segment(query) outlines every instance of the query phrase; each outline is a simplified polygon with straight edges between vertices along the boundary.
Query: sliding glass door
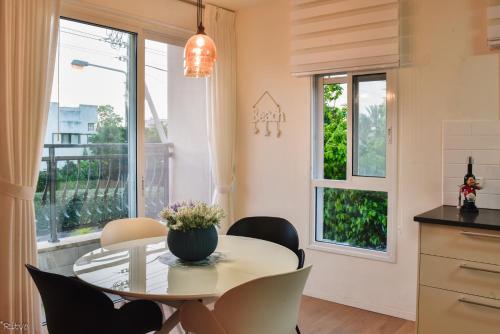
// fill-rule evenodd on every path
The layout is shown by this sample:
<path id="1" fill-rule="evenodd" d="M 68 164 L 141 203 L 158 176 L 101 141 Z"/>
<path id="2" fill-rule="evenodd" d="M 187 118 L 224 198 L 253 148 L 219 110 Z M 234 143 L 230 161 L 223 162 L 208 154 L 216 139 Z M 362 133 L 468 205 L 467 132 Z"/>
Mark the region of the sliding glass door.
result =
<path id="1" fill-rule="evenodd" d="M 56 242 L 62 238 L 83 235 L 98 231 L 110 220 L 136 215 L 136 34 L 61 18 L 58 52 L 42 160 L 35 199 L 37 234 L 38 241 Z"/>
<path id="2" fill-rule="evenodd" d="M 43 152 L 35 198 L 36 223 L 39 252 L 39 264 L 42 269 L 68 275 L 72 274 L 72 264 L 84 253 L 99 247 L 100 232 L 108 221 L 127 217 L 146 216 L 158 219 L 160 210 L 174 202 L 187 201 L 210 202 L 211 178 L 208 149 L 206 106 L 206 80 L 183 77 L 183 46 L 170 44 L 165 40 L 144 39 L 141 35 L 108 27 L 62 18 L 60 24 L 60 35 L 54 79 Z"/>
<path id="3" fill-rule="evenodd" d="M 139 162 L 140 170 L 144 172 L 142 179 L 142 190 L 144 202 L 144 215 L 158 220 L 158 213 L 166 206 L 174 202 L 191 201 L 210 202 L 210 175 L 208 147 L 206 107 L 206 80 L 200 79 L 186 78 L 183 73 L 183 47 L 158 40 L 145 39 L 144 44 L 144 125 L 143 129 L 144 143 L 138 145 L 143 148 L 144 160 Z"/>
<path id="4" fill-rule="evenodd" d="M 145 40 L 145 63 L 144 72 L 145 76 L 144 95 L 144 142 L 143 149 L 145 158 L 142 168 L 144 172 L 142 185 L 144 208 L 144 215 L 153 218 L 157 218 L 160 211 L 169 204 L 170 194 L 170 183 L 171 161 L 173 157 L 173 148 L 168 138 L 168 73 L 167 44 L 149 40 Z"/>

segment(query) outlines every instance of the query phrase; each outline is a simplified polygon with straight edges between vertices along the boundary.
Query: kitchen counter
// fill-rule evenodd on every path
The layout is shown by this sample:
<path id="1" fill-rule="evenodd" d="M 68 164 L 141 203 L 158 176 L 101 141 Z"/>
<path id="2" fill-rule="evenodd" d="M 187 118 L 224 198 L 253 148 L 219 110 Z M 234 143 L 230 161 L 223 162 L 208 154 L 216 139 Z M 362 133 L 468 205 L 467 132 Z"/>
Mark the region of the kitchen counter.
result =
<path id="1" fill-rule="evenodd" d="M 442 206 L 416 216 L 414 217 L 414 221 L 422 223 L 445 225 L 460 227 L 466 227 L 490 230 L 500 230 L 500 210 L 486 209 L 479 209 L 479 213 L 460 213 L 459 209 L 454 206 Z"/>

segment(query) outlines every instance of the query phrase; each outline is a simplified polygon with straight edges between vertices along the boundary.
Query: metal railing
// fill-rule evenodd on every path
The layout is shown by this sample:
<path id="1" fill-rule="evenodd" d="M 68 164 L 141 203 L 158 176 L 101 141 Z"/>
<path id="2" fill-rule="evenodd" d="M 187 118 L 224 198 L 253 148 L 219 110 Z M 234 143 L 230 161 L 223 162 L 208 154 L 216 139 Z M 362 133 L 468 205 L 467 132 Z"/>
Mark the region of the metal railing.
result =
<path id="1" fill-rule="evenodd" d="M 35 200 L 35 206 L 37 226 L 37 236 L 39 240 L 47 239 L 51 242 L 57 242 L 59 237 L 79 233 L 84 233 L 101 228 L 108 221 L 129 216 L 129 187 L 128 144 L 47 144 L 44 151 Z M 146 215 L 157 215 L 160 210 L 168 204 L 169 196 L 169 159 L 171 155 L 171 144 L 165 144 L 147 143 L 145 147 L 144 196 Z"/>

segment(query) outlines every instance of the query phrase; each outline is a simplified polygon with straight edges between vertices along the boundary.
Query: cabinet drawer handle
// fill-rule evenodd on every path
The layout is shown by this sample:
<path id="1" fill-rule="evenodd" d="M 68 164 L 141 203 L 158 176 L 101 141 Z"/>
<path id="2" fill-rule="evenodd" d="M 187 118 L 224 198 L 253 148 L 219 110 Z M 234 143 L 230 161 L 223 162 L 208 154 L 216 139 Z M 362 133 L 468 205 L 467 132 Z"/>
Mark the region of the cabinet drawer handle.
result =
<path id="1" fill-rule="evenodd" d="M 483 268 L 472 266 L 466 264 L 462 264 L 461 263 L 460 268 L 464 269 L 480 271 L 485 272 L 491 273 L 500 274 L 500 270 L 489 269 L 487 268 Z"/>
<path id="2" fill-rule="evenodd" d="M 484 233 L 480 233 L 463 231 L 462 230 L 461 234 L 467 236 L 474 237 L 478 237 L 491 238 L 500 240 L 500 235 L 488 234 Z"/>
<path id="3" fill-rule="evenodd" d="M 500 310 L 500 306 L 488 304 L 486 303 L 474 301 L 467 299 L 463 297 L 461 298 L 459 298 L 459 300 L 460 302 L 469 304 L 481 306 Z"/>

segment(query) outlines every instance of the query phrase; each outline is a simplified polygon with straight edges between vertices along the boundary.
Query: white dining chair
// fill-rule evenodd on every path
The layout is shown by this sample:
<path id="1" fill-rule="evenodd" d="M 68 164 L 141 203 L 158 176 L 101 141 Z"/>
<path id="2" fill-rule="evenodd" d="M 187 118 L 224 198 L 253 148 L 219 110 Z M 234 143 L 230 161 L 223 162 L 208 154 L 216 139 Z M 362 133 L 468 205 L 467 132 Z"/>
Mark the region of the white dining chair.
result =
<path id="1" fill-rule="evenodd" d="M 295 333 L 301 298 L 306 281 L 312 266 L 288 273 L 260 278 L 243 284 L 232 289 L 223 294 L 215 304 L 213 312 L 200 302 L 190 301 L 183 304 L 180 310 L 180 318 L 183 328 L 190 333 L 199 334 L 289 334 Z"/>
<path id="2" fill-rule="evenodd" d="M 106 224 L 101 234 L 101 246 L 106 247 L 112 244 L 134 240 L 139 239 L 166 236 L 167 234 L 167 229 L 165 225 L 154 219 L 143 217 L 138 218 L 128 218 L 111 221 Z"/>

